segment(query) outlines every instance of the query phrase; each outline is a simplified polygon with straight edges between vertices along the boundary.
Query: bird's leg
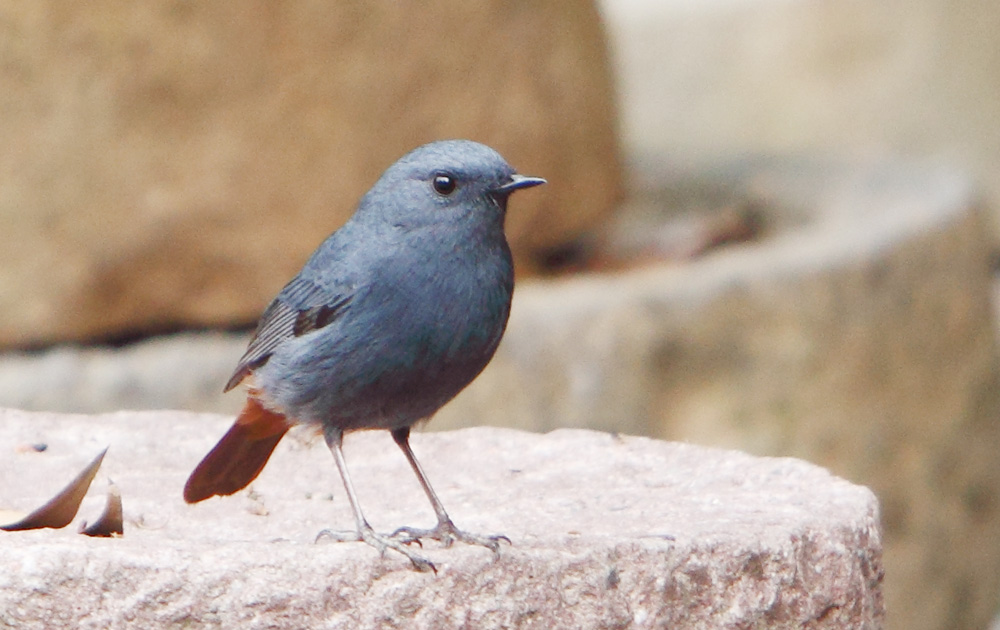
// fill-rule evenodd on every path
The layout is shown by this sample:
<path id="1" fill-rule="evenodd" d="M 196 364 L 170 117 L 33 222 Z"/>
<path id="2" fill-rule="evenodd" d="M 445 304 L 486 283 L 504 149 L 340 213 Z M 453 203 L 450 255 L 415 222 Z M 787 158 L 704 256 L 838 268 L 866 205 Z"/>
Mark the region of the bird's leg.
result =
<path id="1" fill-rule="evenodd" d="M 499 557 L 499 544 L 501 540 L 511 544 L 510 539 L 502 535 L 482 536 L 461 531 L 454 524 L 430 484 L 421 466 L 417 460 L 408 442 L 410 431 L 409 426 L 391 430 L 394 439 L 403 452 L 426 494 L 437 516 L 437 525 L 431 529 L 419 529 L 408 527 L 401 527 L 392 534 L 407 543 L 420 542 L 421 537 L 441 541 L 445 546 L 449 546 L 456 540 L 466 543 L 487 547 Z"/>
<path id="2" fill-rule="evenodd" d="M 324 427 L 324 438 L 334 457 L 353 511 L 356 523 L 356 532 L 336 532 L 329 530 L 322 530 L 315 539 L 328 538 L 342 542 L 362 541 L 374 547 L 384 556 L 387 549 L 392 549 L 406 556 L 419 571 L 437 571 L 432 562 L 412 551 L 406 544 L 411 541 L 401 541 L 392 536 L 388 536 L 376 533 L 364 517 L 356 494 L 348 472 L 342 448 L 343 430 L 335 427 Z"/>

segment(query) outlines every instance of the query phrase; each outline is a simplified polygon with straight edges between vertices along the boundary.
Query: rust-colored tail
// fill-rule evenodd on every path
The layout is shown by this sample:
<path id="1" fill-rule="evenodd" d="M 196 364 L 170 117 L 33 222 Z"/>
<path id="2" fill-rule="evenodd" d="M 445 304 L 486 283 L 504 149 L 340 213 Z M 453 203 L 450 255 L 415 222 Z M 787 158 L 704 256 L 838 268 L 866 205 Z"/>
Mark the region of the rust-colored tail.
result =
<path id="1" fill-rule="evenodd" d="M 216 495 L 230 495 L 245 487 L 256 478 L 265 465 L 274 449 L 290 426 L 284 415 L 267 410 L 254 397 L 248 397 L 246 405 L 231 428 L 197 466 L 185 484 L 184 498 L 187 503 L 195 503 Z"/>

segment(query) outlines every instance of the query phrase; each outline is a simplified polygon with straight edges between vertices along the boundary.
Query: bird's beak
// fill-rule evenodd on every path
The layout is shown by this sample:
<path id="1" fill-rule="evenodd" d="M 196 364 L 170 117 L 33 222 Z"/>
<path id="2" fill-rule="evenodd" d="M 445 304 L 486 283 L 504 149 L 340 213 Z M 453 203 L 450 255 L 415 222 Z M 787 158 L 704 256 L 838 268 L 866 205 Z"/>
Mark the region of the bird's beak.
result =
<path id="1" fill-rule="evenodd" d="M 516 190 L 532 187 L 547 183 L 545 179 L 514 174 L 509 181 L 494 188 L 492 192 L 501 195 L 508 195 Z"/>

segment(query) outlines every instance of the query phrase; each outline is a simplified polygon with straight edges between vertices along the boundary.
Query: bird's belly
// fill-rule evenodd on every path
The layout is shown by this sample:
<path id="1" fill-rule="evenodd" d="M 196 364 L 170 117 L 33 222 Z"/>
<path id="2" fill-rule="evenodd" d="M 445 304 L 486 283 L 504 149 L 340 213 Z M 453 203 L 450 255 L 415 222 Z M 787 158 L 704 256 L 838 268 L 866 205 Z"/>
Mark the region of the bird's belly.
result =
<path id="1" fill-rule="evenodd" d="M 344 318 L 335 324 L 294 341 L 273 356 L 260 370 L 257 380 L 265 397 L 278 409 L 297 421 L 311 423 L 333 423 L 345 430 L 364 429 L 390 429 L 410 425 L 433 414 L 472 381 L 491 359 L 505 327 L 508 312 L 507 305 L 441 303 L 432 308 L 426 307 L 394 312 L 376 308 L 384 317 Z"/>

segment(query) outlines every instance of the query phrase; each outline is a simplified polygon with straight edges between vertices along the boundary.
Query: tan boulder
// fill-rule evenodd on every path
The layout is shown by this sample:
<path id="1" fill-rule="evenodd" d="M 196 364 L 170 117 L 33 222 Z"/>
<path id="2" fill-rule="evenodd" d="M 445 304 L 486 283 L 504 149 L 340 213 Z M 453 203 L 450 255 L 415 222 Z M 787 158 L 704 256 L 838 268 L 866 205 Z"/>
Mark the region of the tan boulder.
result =
<path id="1" fill-rule="evenodd" d="M 342 3 L 218 4 L 161 0 L 133 5 L 107 1 L 79 5 L 44 1 L 0 9 L 6 43 L 0 50 L 0 165 L 0 221 L 0 346 L 34 345 L 185 326 L 201 327 L 251 322 L 318 243 L 348 217 L 359 197 L 392 161 L 418 144 L 441 138 L 466 137 L 493 145 L 521 171 L 549 178 L 544 194 L 525 195 L 513 204 L 508 228 L 523 271 L 529 269 L 531 252 L 559 242 L 591 225 L 611 208 L 619 192 L 620 163 L 615 134 L 615 106 L 599 16 L 591 4 L 471 4 L 450 0 L 417 6 L 387 0 L 355 6 Z"/>

